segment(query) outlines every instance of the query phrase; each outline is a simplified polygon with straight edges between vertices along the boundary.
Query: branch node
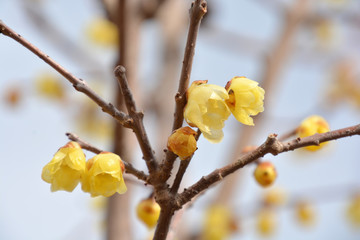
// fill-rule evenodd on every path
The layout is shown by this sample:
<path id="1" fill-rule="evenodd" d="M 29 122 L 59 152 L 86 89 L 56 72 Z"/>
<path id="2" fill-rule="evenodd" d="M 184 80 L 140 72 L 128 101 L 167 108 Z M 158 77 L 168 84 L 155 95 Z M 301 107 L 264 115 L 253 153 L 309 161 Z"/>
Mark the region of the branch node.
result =
<path id="1" fill-rule="evenodd" d="M 126 68 L 124 66 L 120 65 L 119 65 L 115 67 L 114 72 L 115 76 L 117 77 L 121 77 L 122 75 L 126 74 Z"/>

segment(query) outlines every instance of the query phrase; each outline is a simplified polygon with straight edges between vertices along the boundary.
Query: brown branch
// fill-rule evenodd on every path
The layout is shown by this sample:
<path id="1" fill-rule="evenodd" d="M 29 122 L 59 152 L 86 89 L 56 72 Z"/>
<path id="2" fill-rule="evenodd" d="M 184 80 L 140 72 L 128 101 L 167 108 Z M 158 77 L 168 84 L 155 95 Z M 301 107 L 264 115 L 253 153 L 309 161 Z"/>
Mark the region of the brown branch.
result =
<path id="1" fill-rule="evenodd" d="M 192 156 L 184 160 L 181 160 L 179 168 L 172 186 L 170 190 L 170 192 L 174 194 L 177 193 L 177 192 L 179 188 L 183 177 L 189 164 L 191 160 Z"/>
<path id="2" fill-rule="evenodd" d="M 161 206 L 161 210 L 158 222 L 156 228 L 153 240 L 165 240 L 169 231 L 171 220 L 175 210 L 170 204 L 167 206 Z"/>
<path id="3" fill-rule="evenodd" d="M 105 151 L 103 150 L 102 150 L 82 140 L 76 135 L 68 132 L 66 135 L 69 139 L 78 143 L 79 143 L 82 148 L 97 154 L 98 154 Z M 125 166 L 125 169 L 126 173 L 131 174 L 138 178 L 138 179 L 143 181 L 146 183 L 148 182 L 149 178 L 149 176 L 147 175 L 142 171 L 137 170 L 132 164 L 122 160 Z"/>
<path id="4" fill-rule="evenodd" d="M 263 75 L 261 78 L 261 86 L 266 91 L 265 104 L 266 105 L 271 102 L 273 95 L 273 87 L 279 80 L 279 76 L 285 65 L 287 59 L 291 52 L 296 32 L 301 25 L 300 25 L 306 17 L 308 12 L 308 0 L 297 0 L 290 9 L 285 12 L 286 20 L 282 31 L 276 44 L 270 54 L 265 66 Z M 265 120 L 267 115 L 266 111 L 255 117 L 257 128 L 251 128 L 239 125 L 239 131 L 241 128 L 241 133 L 237 135 L 233 152 L 229 159 L 230 164 L 233 160 L 233 159 L 239 156 L 242 148 L 251 142 L 254 137 L 256 132 Z M 218 195 L 216 201 L 220 202 L 224 202 L 229 200 L 234 192 L 234 187 L 238 188 L 240 175 L 233 175 L 230 180 L 225 182 L 221 187 Z"/>
<path id="5" fill-rule="evenodd" d="M 43 38 L 47 39 L 49 43 L 55 46 L 57 50 L 63 54 L 68 57 L 75 63 L 82 66 L 83 68 L 88 69 L 92 76 L 96 74 L 99 78 L 103 78 L 106 75 L 100 62 L 94 57 L 85 50 L 82 43 L 78 43 L 74 41 L 58 28 L 57 24 L 51 21 L 51 17 L 49 17 L 41 4 L 28 1 L 21 1 L 24 11 L 28 18 L 30 23 L 41 32 Z"/>
<path id="6" fill-rule="evenodd" d="M 135 102 L 131 93 L 126 76 L 126 69 L 122 66 L 116 66 L 114 73 L 117 78 L 122 91 L 125 102 L 125 104 L 129 114 L 133 121 L 132 128 L 136 136 L 141 148 L 143 154 L 143 158 L 146 162 L 150 175 L 156 171 L 158 167 L 156 160 L 144 127 L 143 122 L 143 113 L 137 111 Z"/>
<path id="7" fill-rule="evenodd" d="M 207 2 L 204 0 L 197 0 L 193 2 L 190 11 L 190 22 L 184 56 L 180 79 L 179 84 L 178 91 L 175 98 L 176 104 L 174 116 L 174 120 L 172 130 L 173 131 L 181 127 L 184 119 L 183 114 L 183 110 L 185 106 L 186 102 L 186 90 L 189 84 L 195 50 L 197 36 L 201 21 L 202 17 L 206 14 L 207 10 Z M 162 164 L 162 172 L 164 173 L 162 181 L 166 181 L 170 176 L 173 164 L 177 156 L 168 150 L 165 159 Z"/>
<path id="8" fill-rule="evenodd" d="M 323 142 L 334 140 L 355 135 L 360 135 L 360 124 L 357 125 L 320 134 L 317 134 L 307 137 L 301 139 L 297 138 L 288 142 L 281 142 L 276 138 L 277 134 L 271 134 L 263 144 L 253 151 L 240 157 L 237 161 L 230 164 L 222 168 L 214 170 L 213 172 L 208 175 L 203 177 L 197 182 L 177 196 L 177 202 L 179 207 L 190 201 L 195 196 L 230 174 L 252 162 L 259 158 L 264 156 L 269 153 L 276 156 L 277 154 L 290 151 L 307 146 L 314 145 L 318 145 Z"/>
<path id="9" fill-rule="evenodd" d="M 131 118 L 123 112 L 119 111 L 113 104 L 109 103 L 104 100 L 91 89 L 84 80 L 78 78 L 73 75 L 43 52 L 38 48 L 25 39 L 19 34 L 7 26 L 0 20 L 0 33 L 13 39 L 18 42 L 26 48 L 32 52 L 49 65 L 69 81 L 73 84 L 73 86 L 76 90 L 85 94 L 100 106 L 103 111 L 109 114 L 114 117 L 117 121 L 123 125 L 123 126 L 128 127 L 131 125 Z"/>

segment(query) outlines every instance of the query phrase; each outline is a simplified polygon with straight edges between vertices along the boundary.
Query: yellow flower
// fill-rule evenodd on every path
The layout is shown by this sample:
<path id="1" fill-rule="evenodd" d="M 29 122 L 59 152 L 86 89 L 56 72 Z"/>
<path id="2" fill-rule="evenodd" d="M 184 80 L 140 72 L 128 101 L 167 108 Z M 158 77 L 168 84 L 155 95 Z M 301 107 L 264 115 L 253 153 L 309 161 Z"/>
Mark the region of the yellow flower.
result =
<path id="1" fill-rule="evenodd" d="M 312 205 L 308 202 L 303 201 L 296 204 L 296 216 L 299 223 L 305 226 L 311 226 L 315 221 L 315 212 Z"/>
<path id="2" fill-rule="evenodd" d="M 258 164 L 254 172 L 254 176 L 256 180 L 261 186 L 266 187 L 267 187 L 273 184 L 277 177 L 277 172 L 274 166 L 271 162 L 266 161 L 259 164 Z"/>
<path id="3" fill-rule="evenodd" d="M 93 157 L 87 161 L 86 166 L 85 172 L 81 179 L 82 187 L 82 191 L 90 193 L 92 197 L 101 195 L 105 197 L 109 197 L 117 192 L 120 194 L 126 193 L 127 189 L 123 177 L 123 173 L 125 169 L 122 161 L 119 156 L 113 153 L 107 152 L 103 152 Z"/>
<path id="4" fill-rule="evenodd" d="M 360 195 L 355 195 L 347 207 L 346 215 L 348 219 L 353 225 L 355 227 L 360 228 Z"/>
<path id="5" fill-rule="evenodd" d="M 297 134 L 298 134 L 300 138 L 311 136 L 318 133 L 324 133 L 330 131 L 329 125 L 328 124 L 325 119 L 320 116 L 314 115 L 309 117 L 302 121 L 300 125 L 297 129 Z M 327 143 L 322 143 L 318 146 L 308 146 L 304 148 L 311 151 L 315 151 L 319 149 Z"/>
<path id="6" fill-rule="evenodd" d="M 269 208 L 264 208 L 260 210 L 257 216 L 257 229 L 260 234 L 264 236 L 267 236 L 272 235 L 275 231 L 277 226 L 276 215 L 273 209 Z"/>
<path id="7" fill-rule="evenodd" d="M 286 194 L 284 190 L 280 188 L 273 188 L 268 191 L 265 192 L 263 196 L 263 201 L 265 205 L 270 206 L 281 206 L 285 204 L 287 199 L 287 198 Z"/>
<path id="8" fill-rule="evenodd" d="M 178 155 L 181 160 L 183 160 L 190 156 L 196 151 L 197 147 L 197 143 L 195 138 L 196 132 L 192 129 L 189 127 L 183 127 L 174 131 L 170 137 L 169 136 L 167 145 L 168 149 L 177 155 Z"/>
<path id="9" fill-rule="evenodd" d="M 187 92 L 187 103 L 184 110 L 184 117 L 188 124 L 191 126 L 199 128 L 202 133 L 206 139 L 213 143 L 217 143 L 221 141 L 223 137 L 223 133 L 222 129 L 224 126 L 224 121 L 229 117 L 230 113 L 229 109 L 225 103 L 225 100 L 228 99 L 228 95 L 225 89 L 219 86 L 211 84 L 207 84 L 207 80 L 203 81 L 197 81 L 193 82 Z"/>
<path id="10" fill-rule="evenodd" d="M 94 19 L 89 25 L 86 30 L 87 35 L 92 42 L 104 46 L 117 46 L 118 42 L 118 31 L 116 25 L 110 21 L 106 19 L 102 18 L 97 18 L 99 19 Z"/>
<path id="11" fill-rule="evenodd" d="M 64 100 L 65 94 L 65 90 L 64 86 L 61 81 L 58 77 L 50 73 L 43 73 L 39 75 L 38 75 L 35 80 L 36 88 L 37 92 L 42 96 L 52 99 L 59 100 Z"/>
<path id="12" fill-rule="evenodd" d="M 220 240 L 227 239 L 234 230 L 236 230 L 235 224 L 230 210 L 226 207 L 222 205 L 214 205 L 207 209 L 205 217 L 204 227 L 202 235 L 202 239 L 207 240 Z"/>
<path id="13" fill-rule="evenodd" d="M 76 187 L 80 180 L 81 176 L 85 170 L 85 156 L 79 144 L 75 142 L 70 142 L 59 149 L 55 154 L 52 160 L 43 168 L 41 178 L 46 182 L 51 183 L 51 191 L 65 190 L 71 192 Z"/>
<path id="14" fill-rule="evenodd" d="M 263 103 L 265 91 L 260 86 L 259 88 L 258 83 L 245 77 L 235 77 L 227 83 L 225 88 L 228 92 L 230 98 L 225 101 L 234 116 L 240 122 L 247 125 L 254 125 L 253 120 L 250 116 L 254 116 L 259 113 L 264 111 Z"/>
<path id="15" fill-rule="evenodd" d="M 137 205 L 136 210 L 137 215 L 140 220 L 150 228 L 154 228 L 157 223 L 160 213 L 161 209 L 158 203 L 156 203 L 154 199 L 150 198 L 149 199 L 145 199 L 143 200 Z"/>

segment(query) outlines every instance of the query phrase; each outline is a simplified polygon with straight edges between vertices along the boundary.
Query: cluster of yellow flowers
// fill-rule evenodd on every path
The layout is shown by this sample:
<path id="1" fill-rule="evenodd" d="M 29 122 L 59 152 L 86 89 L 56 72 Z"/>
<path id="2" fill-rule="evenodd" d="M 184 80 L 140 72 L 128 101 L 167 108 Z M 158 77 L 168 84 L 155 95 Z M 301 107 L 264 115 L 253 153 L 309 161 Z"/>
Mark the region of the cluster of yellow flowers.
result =
<path id="1" fill-rule="evenodd" d="M 117 192 L 121 194 L 126 192 L 127 189 L 123 178 L 123 174 L 125 167 L 119 156 L 113 153 L 107 152 L 103 152 L 90 159 L 86 162 L 85 156 L 79 144 L 75 142 L 69 142 L 58 150 L 51 161 L 43 168 L 41 177 L 46 182 L 51 184 L 51 191 L 65 190 L 66 191 L 72 192 L 80 181 L 82 186 L 82 190 L 91 194 L 92 197 L 101 196 L 109 197 Z"/>
<path id="2" fill-rule="evenodd" d="M 251 117 L 256 115 L 264 110 L 263 105 L 264 95 L 265 91 L 260 87 L 259 88 L 258 83 L 245 77 L 235 77 L 228 82 L 225 88 L 223 87 L 211 84 L 207 84 L 207 80 L 201 81 L 194 81 L 189 88 L 187 92 L 187 103 L 184 110 L 184 117 L 188 124 L 193 127 L 198 127 L 206 139 L 213 143 L 219 143 L 223 138 L 223 133 L 224 121 L 227 120 L 231 112 L 237 120 L 246 125 L 254 125 L 253 121 Z"/>

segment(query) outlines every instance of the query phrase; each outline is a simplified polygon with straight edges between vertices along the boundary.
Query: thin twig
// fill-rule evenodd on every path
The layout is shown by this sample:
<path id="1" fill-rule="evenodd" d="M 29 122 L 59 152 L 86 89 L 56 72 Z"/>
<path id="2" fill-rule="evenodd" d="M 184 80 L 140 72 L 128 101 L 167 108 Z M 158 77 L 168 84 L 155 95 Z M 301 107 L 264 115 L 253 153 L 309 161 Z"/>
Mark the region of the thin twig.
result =
<path id="1" fill-rule="evenodd" d="M 181 127 L 184 119 L 183 114 L 183 110 L 186 104 L 186 98 L 185 94 L 189 84 L 195 50 L 197 36 L 201 21 L 201 20 L 207 11 L 207 4 L 205 0 L 197 0 L 191 4 L 193 5 L 190 10 L 190 22 L 184 56 L 180 79 L 179 84 L 178 91 L 175 98 L 176 104 L 174 116 L 174 120 L 172 130 L 173 131 Z M 173 164 L 177 156 L 168 150 L 165 159 L 162 164 L 162 172 L 164 173 L 162 181 L 166 181 L 170 177 L 171 171 L 173 167 Z"/>
<path id="2" fill-rule="evenodd" d="M 76 135 L 68 132 L 66 135 L 69 139 L 70 140 L 77 142 L 82 148 L 97 154 L 98 154 L 105 151 L 103 150 L 102 150 L 82 140 Z M 137 170 L 133 165 L 123 160 L 121 161 L 125 164 L 125 169 L 126 173 L 131 174 L 138 178 L 138 179 L 143 181 L 146 183 L 148 182 L 149 178 L 149 176 L 147 175 L 142 171 Z"/>
<path id="3" fill-rule="evenodd" d="M 314 145 L 318 145 L 323 142 L 334 140 L 355 135 L 360 135 L 360 124 L 353 126 L 336 130 L 303 138 L 297 138 L 288 142 L 282 142 L 278 141 L 275 134 L 271 134 L 264 143 L 255 150 L 242 156 L 236 161 L 222 168 L 214 170 L 213 172 L 208 175 L 203 177 L 198 181 L 176 197 L 180 208 L 186 203 L 192 200 L 192 198 L 222 179 L 228 175 L 243 167 L 261 157 L 269 153 L 276 155 L 280 153 L 291 151 L 307 146 Z"/>
<path id="4" fill-rule="evenodd" d="M 77 91 L 82 92 L 90 98 L 100 106 L 103 111 L 109 114 L 115 118 L 119 123 L 126 127 L 130 127 L 132 119 L 128 115 L 123 112 L 119 111 L 113 104 L 109 103 L 104 100 L 91 89 L 84 80 L 78 78 L 73 75 L 43 52 L 38 48 L 25 39 L 19 34 L 7 26 L 0 20 L 0 33 L 13 39 L 35 54 L 73 84 L 73 86 Z"/>
<path id="5" fill-rule="evenodd" d="M 300 25 L 307 15 L 308 11 L 308 0 L 297 0 L 290 9 L 285 12 L 286 21 L 282 31 L 276 44 L 269 57 L 265 67 L 261 82 L 261 87 L 265 89 L 266 93 L 265 102 L 265 106 L 273 97 L 273 87 L 279 81 L 279 76 L 285 65 L 286 60 L 291 52 L 291 47 L 293 44 L 295 35 Z M 264 123 L 267 115 L 266 111 L 255 117 L 257 128 L 251 128 L 239 125 L 239 131 L 241 128 L 241 133 L 237 135 L 233 152 L 229 157 L 229 163 L 231 163 L 235 157 L 239 157 L 241 149 L 246 145 L 250 143 L 254 137 L 257 130 L 260 129 L 259 126 Z M 235 192 L 234 188 L 238 188 L 240 175 L 234 175 L 229 180 L 222 184 L 218 195 L 217 196 L 216 201 L 221 202 L 225 202 L 231 199 L 231 195 Z"/>
<path id="6" fill-rule="evenodd" d="M 177 193 L 177 192 L 179 188 L 183 177 L 189 164 L 191 160 L 192 156 L 186 159 L 182 160 L 181 160 L 179 168 L 177 173 L 173 184 L 170 191 L 174 194 Z"/>
<path id="7" fill-rule="evenodd" d="M 117 78 L 122 91 L 125 102 L 125 104 L 129 114 L 133 121 L 132 128 L 136 136 L 141 148 L 143 154 L 143 158 L 146 162 L 150 175 L 156 171 L 158 167 L 152 148 L 143 124 L 143 113 L 137 111 L 135 102 L 131 93 L 126 76 L 126 72 L 125 67 L 121 66 L 116 66 L 114 73 Z"/>

